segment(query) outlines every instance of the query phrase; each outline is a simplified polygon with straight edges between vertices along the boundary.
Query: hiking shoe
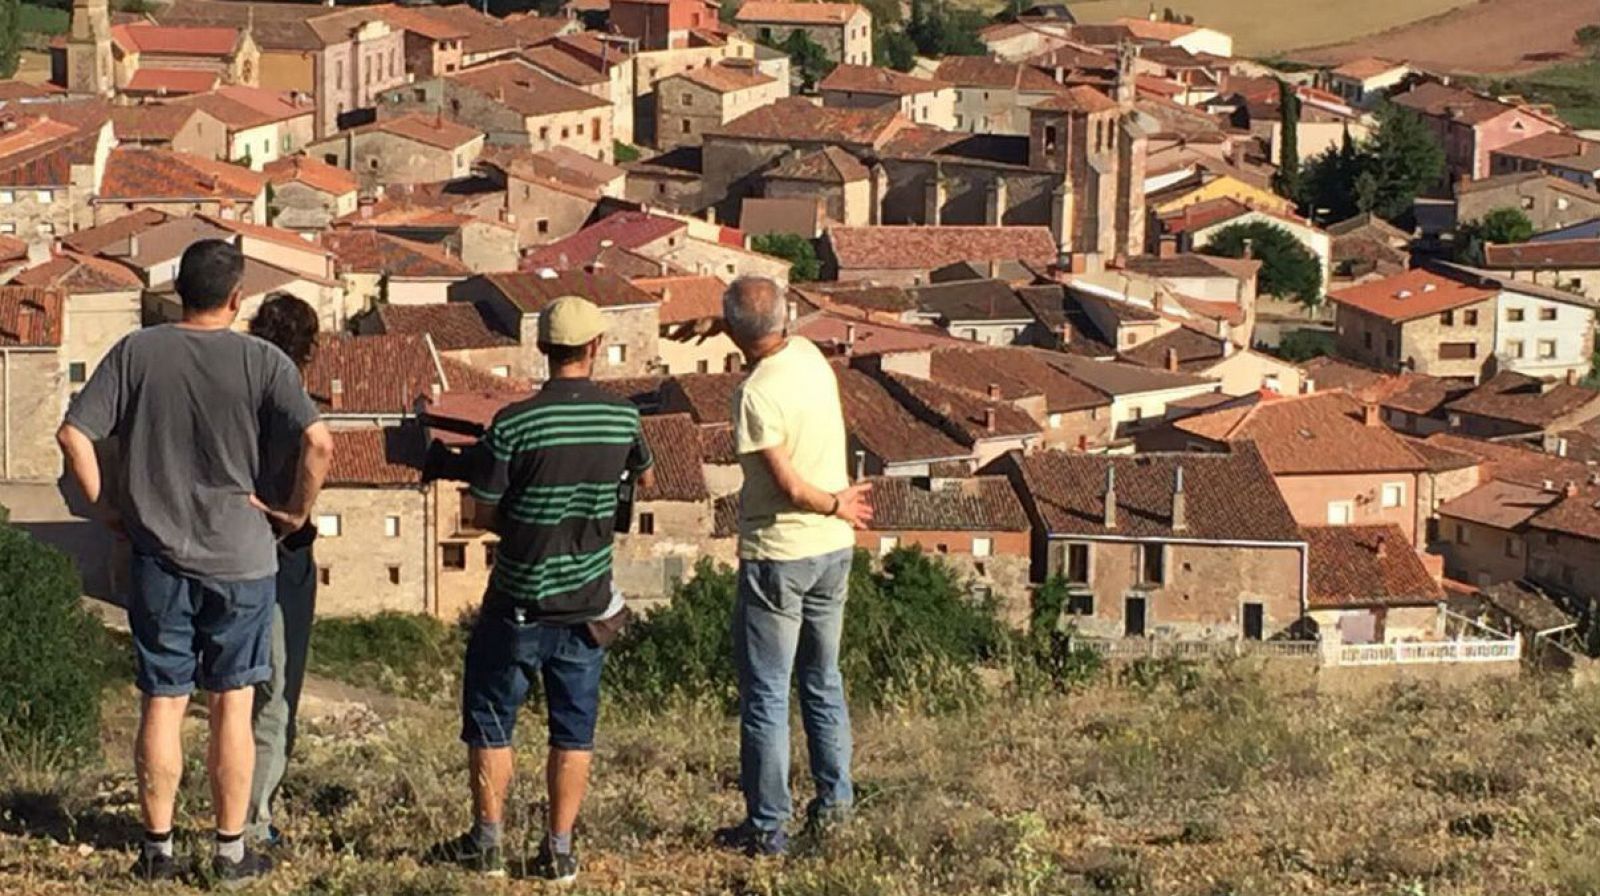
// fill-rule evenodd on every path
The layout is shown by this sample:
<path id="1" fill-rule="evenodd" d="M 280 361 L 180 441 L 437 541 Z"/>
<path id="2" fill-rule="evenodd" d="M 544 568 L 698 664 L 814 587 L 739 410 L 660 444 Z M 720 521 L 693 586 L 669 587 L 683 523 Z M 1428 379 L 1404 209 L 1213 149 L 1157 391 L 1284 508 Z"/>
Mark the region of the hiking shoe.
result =
<path id="1" fill-rule="evenodd" d="M 241 860 L 235 862 L 216 855 L 212 860 L 212 874 L 216 881 L 226 889 L 236 889 L 253 882 L 269 873 L 273 867 L 271 859 L 264 854 L 247 847 Z"/>
<path id="2" fill-rule="evenodd" d="M 548 842 L 542 844 L 532 866 L 532 874 L 539 879 L 560 884 L 569 884 L 577 879 L 579 866 L 576 851 L 564 853 L 557 853 L 552 850 Z"/>
<path id="3" fill-rule="evenodd" d="M 451 864 L 491 877 L 506 877 L 507 871 L 503 848 L 499 845 L 483 848 L 470 831 L 456 838 L 436 844 L 426 852 L 425 861 L 432 864 Z"/>
<path id="4" fill-rule="evenodd" d="M 181 870 L 177 861 L 173 856 L 145 853 L 141 853 L 129 872 L 130 876 L 139 881 L 148 882 L 159 882 L 176 881 L 181 878 Z"/>
<path id="5" fill-rule="evenodd" d="M 714 841 L 720 847 L 741 852 L 752 857 L 776 857 L 786 854 L 788 846 L 788 838 L 784 830 L 762 831 L 747 821 L 737 826 L 720 829 L 714 834 Z"/>

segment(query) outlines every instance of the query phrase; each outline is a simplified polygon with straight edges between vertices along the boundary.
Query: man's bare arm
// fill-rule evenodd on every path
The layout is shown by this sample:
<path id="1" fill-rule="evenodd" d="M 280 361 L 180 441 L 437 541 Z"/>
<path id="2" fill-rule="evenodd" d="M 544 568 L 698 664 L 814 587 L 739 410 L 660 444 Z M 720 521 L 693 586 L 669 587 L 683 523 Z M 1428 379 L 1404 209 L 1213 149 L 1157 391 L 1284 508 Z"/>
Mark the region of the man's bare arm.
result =
<path id="1" fill-rule="evenodd" d="M 59 427 L 56 438 L 66 462 L 67 469 L 91 505 L 100 508 L 102 496 L 102 480 L 97 450 L 92 439 L 70 423 L 64 423 Z"/>
<path id="2" fill-rule="evenodd" d="M 324 422 L 317 421 L 306 428 L 302 435 L 299 467 L 290 499 L 284 507 L 274 508 L 266 505 L 257 498 L 251 499 L 272 521 L 281 532 L 295 532 L 306 524 L 326 479 L 333 453 L 333 442 L 330 431 Z"/>
<path id="3" fill-rule="evenodd" d="M 857 528 L 865 528 L 873 514 L 869 496 L 871 489 L 871 483 L 857 483 L 837 493 L 830 493 L 806 482 L 796 470 L 782 447 L 777 446 L 762 450 L 760 454 L 779 488 L 797 509 L 817 514 L 837 516 Z"/>

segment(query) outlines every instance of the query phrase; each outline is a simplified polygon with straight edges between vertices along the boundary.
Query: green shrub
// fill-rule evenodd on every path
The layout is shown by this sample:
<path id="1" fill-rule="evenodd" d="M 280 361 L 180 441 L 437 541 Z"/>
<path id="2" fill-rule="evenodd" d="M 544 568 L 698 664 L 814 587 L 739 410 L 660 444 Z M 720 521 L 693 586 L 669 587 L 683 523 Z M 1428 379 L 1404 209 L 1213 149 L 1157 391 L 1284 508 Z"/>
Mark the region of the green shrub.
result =
<path id="1" fill-rule="evenodd" d="M 702 695 L 725 705 L 736 703 L 736 678 L 731 649 L 731 616 L 735 591 L 734 571 L 702 557 L 691 578 L 676 584 L 669 603 L 651 612 L 628 629 L 611 650 L 605 666 L 606 695 L 656 706 L 676 694 Z"/>
<path id="2" fill-rule="evenodd" d="M 100 719 L 100 694 L 114 649 L 101 624 L 81 605 L 82 587 L 71 559 L 19 529 L 0 524 L 0 617 L 6 621 L 0 630 L 0 745 L 7 750 L 58 751 L 76 759 L 93 753 L 97 745 Z"/>
<path id="3" fill-rule="evenodd" d="M 1069 597 L 1067 582 L 1057 573 L 1033 592 L 1028 630 L 1015 638 L 1013 667 L 1014 683 L 1024 694 L 1045 690 L 1069 690 L 1096 680 L 1104 668 L 1104 659 L 1100 654 L 1081 645 L 1073 630 L 1063 630 L 1061 622 Z"/>
<path id="4" fill-rule="evenodd" d="M 316 674 L 417 699 L 456 699 L 454 684 L 462 669 L 466 629 L 448 625 L 430 616 L 388 612 L 369 617 L 318 619 L 314 625 L 309 660 L 310 670 Z"/>

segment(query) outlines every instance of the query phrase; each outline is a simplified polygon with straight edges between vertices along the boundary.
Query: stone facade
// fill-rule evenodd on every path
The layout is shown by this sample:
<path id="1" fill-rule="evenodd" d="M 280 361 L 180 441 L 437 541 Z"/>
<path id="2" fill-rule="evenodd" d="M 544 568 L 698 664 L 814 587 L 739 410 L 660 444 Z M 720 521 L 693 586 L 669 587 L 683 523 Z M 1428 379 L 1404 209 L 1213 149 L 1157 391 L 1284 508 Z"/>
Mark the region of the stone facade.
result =
<path id="1" fill-rule="evenodd" d="M 112 126 L 108 120 L 98 134 L 93 163 L 71 164 L 67 183 L 0 186 L 0 235 L 9 235 L 28 241 L 68 234 L 99 223 L 94 198 L 101 184 L 109 154 L 115 142 Z"/>
<path id="2" fill-rule="evenodd" d="M 773 80 L 741 89 L 723 90 L 714 89 L 685 74 L 678 74 L 660 81 L 656 86 L 656 145 L 664 151 L 677 147 L 700 145 L 705 131 L 722 125 L 754 110 L 789 95 L 789 84 Z"/>
<path id="3" fill-rule="evenodd" d="M 421 487 L 383 487 L 330 484 L 320 495 L 313 519 L 321 532 L 313 550 L 319 576 L 317 614 L 327 616 L 364 616 L 389 611 L 418 614 L 431 611 L 429 492 Z"/>
<path id="4" fill-rule="evenodd" d="M 465 123 L 484 132 L 487 144 L 525 146 L 532 152 L 563 146 L 604 162 L 612 163 L 614 152 L 611 113 L 602 99 L 594 98 L 594 107 L 535 115 L 524 114 L 508 106 L 498 98 L 450 78 L 437 78 L 386 92 L 381 99 L 382 107 L 395 115 L 411 112 L 431 114 L 445 108 L 454 120 Z"/>
<path id="5" fill-rule="evenodd" d="M 810 181 L 768 177 L 764 180 L 763 193 L 767 198 L 796 198 L 803 199 L 817 197 L 823 200 L 824 214 L 830 221 L 847 226 L 868 226 L 875 223 L 876 215 L 871 182 L 865 179 L 836 184 L 822 184 Z"/>
<path id="6" fill-rule="evenodd" d="M 791 265 L 787 261 L 721 243 L 698 239 L 685 239 L 675 248 L 660 254 L 662 260 L 692 273 L 714 276 L 726 284 L 741 276 L 763 276 L 782 282 L 787 282 Z"/>
<path id="7" fill-rule="evenodd" d="M 1341 303 L 1336 304 L 1336 342 L 1340 356 L 1377 369 L 1399 372 L 1408 371 L 1440 377 L 1457 377 L 1476 382 L 1483 376 L 1486 364 L 1493 355 L 1495 343 L 1495 302 L 1491 299 L 1447 312 L 1449 324 L 1444 314 L 1433 314 L 1399 323 Z"/>
<path id="8" fill-rule="evenodd" d="M 1430 545 L 1432 552 L 1443 556 L 1445 575 L 1452 579 L 1482 587 L 1504 582 L 1513 582 L 1525 578 L 1528 571 L 1528 539 L 1521 533 L 1490 526 L 1482 523 L 1441 514 L 1437 524 L 1438 538 Z"/>
<path id="9" fill-rule="evenodd" d="M 741 365 L 739 349 L 721 329 L 712 330 L 665 326 L 658 342 L 663 374 L 734 372 Z"/>
<path id="10" fill-rule="evenodd" d="M 714 540 L 711 502 L 653 501 L 636 503 L 632 532 L 617 537 L 613 568 L 614 581 L 630 601 L 647 605 L 660 602 L 670 596 L 673 582 L 690 579 L 697 561 L 703 556 L 731 565 L 737 562 L 735 553 L 724 540 Z"/>
<path id="11" fill-rule="evenodd" d="M 740 32 L 755 42 L 775 47 L 782 46 L 793 32 L 802 32 L 823 48 L 829 59 L 842 64 L 872 65 L 872 15 L 863 7 L 856 6 L 854 13 L 843 23 L 796 24 L 784 21 L 751 21 L 742 19 L 736 22 Z"/>
<path id="12" fill-rule="evenodd" d="M 1535 584 L 1576 599 L 1573 609 L 1581 612 L 1586 608 L 1593 608 L 1600 599 L 1600 579 L 1593 572 L 1600 569 L 1600 541 L 1534 528 L 1528 532 L 1528 578 Z"/>
<path id="13" fill-rule="evenodd" d="M 975 591 L 986 591 L 998 599 L 1002 618 L 1014 626 L 1026 623 L 1031 605 L 1030 571 L 1031 555 L 1031 534 L 1026 532 L 950 530 L 891 530 L 869 529 L 856 532 L 856 547 L 880 556 L 895 548 L 917 548 L 947 564 Z M 974 553 L 975 539 L 988 540 L 987 553 Z"/>
<path id="14" fill-rule="evenodd" d="M 474 526 L 472 502 L 462 484 L 442 481 L 434 485 L 433 547 L 430 568 L 436 584 L 431 612 L 443 621 L 454 621 L 480 606 L 488 584 L 498 537 Z"/>
<path id="15" fill-rule="evenodd" d="M 346 132 L 308 147 L 308 154 L 329 164 L 349 169 L 358 179 L 363 189 L 370 190 L 378 186 L 446 181 L 467 176 L 482 150 L 485 139 L 481 136 L 462 146 L 449 148 L 422 142 L 377 129 Z"/>
<path id="16" fill-rule="evenodd" d="M 355 190 L 342 194 L 331 194 L 298 182 L 291 182 L 269 187 L 268 202 L 269 220 L 273 226 L 287 229 L 320 231 L 328 226 L 333 219 L 354 213 L 357 209 L 358 194 Z"/>
<path id="17" fill-rule="evenodd" d="M 1502 208 L 1518 209 L 1530 219 L 1536 232 L 1555 230 L 1592 219 L 1600 216 L 1600 193 L 1576 187 L 1553 177 L 1515 175 L 1508 177 L 1497 177 L 1475 183 L 1457 193 L 1456 220 L 1460 223 L 1478 221 L 1492 211 Z"/>
<path id="18" fill-rule="evenodd" d="M 67 297 L 62 359 L 66 369 L 68 389 L 78 390 L 114 344 L 124 336 L 140 328 L 142 308 L 140 290 L 127 290 L 118 292 L 72 294 Z"/>
<path id="19" fill-rule="evenodd" d="M 577 232 L 586 224 L 599 202 L 599 196 L 541 181 L 523 179 L 511 174 L 507 179 L 506 200 L 512 223 L 517 229 L 518 241 L 521 246 L 538 246 L 561 240 Z"/>
<path id="20" fill-rule="evenodd" d="M 0 347 L 0 480 L 55 480 L 62 472 L 61 455 L 54 437 L 55 429 L 66 411 L 65 373 L 60 351 L 55 348 L 22 348 Z"/>

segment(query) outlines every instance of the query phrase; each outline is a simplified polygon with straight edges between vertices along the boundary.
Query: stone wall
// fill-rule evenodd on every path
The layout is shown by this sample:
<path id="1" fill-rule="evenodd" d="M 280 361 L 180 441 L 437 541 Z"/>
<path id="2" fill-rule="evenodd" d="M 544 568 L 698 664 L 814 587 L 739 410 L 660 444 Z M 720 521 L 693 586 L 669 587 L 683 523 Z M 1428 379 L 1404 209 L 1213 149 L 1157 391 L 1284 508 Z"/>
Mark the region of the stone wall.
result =
<path id="1" fill-rule="evenodd" d="M 470 513 L 464 518 L 464 509 L 470 509 L 470 499 L 463 500 L 467 488 L 460 483 L 440 481 L 432 486 L 434 511 L 432 522 L 434 541 L 430 563 L 435 586 L 433 604 L 430 611 L 440 619 L 451 622 L 480 606 L 487 587 L 498 537 L 471 526 Z M 460 559 L 459 567 L 446 564 L 450 558 Z"/>
<path id="2" fill-rule="evenodd" d="M 0 480 L 53 480 L 62 473 L 61 455 L 53 434 L 65 414 L 64 368 L 57 349 L 0 348 Z"/>
<path id="3" fill-rule="evenodd" d="M 1600 598 L 1600 577 L 1594 573 L 1600 569 L 1600 541 L 1578 538 L 1570 535 L 1533 529 L 1528 535 L 1528 578 L 1534 583 L 1553 590 L 1573 595 L 1590 607 Z"/>
<path id="4" fill-rule="evenodd" d="M 1445 576 L 1480 587 L 1522 579 L 1528 571 L 1528 540 L 1521 534 L 1467 520 L 1441 515 L 1438 521 L 1438 537 L 1433 543 L 1433 552 L 1443 556 Z"/>
<path id="5" fill-rule="evenodd" d="M 465 176 L 481 151 L 483 143 L 481 138 L 452 151 L 380 131 L 354 132 L 310 145 L 308 151 L 312 156 L 349 169 L 357 178 L 363 189 L 369 191 L 378 186 L 443 181 Z"/>
<path id="6" fill-rule="evenodd" d="M 141 327 L 141 292 L 137 290 L 109 293 L 85 293 L 69 295 L 66 301 L 66 323 L 61 356 L 69 378 L 69 388 L 77 389 L 96 368 L 107 351 L 124 336 Z M 71 383 L 74 364 L 82 364 L 82 377 Z"/>
<path id="7" fill-rule="evenodd" d="M 771 46 L 780 46 L 796 31 L 804 32 L 813 41 L 821 46 L 831 60 L 840 63 L 870 66 L 872 59 L 871 18 L 864 11 L 843 25 L 788 25 L 777 23 L 739 23 L 738 30 L 751 40 Z"/>
<path id="8" fill-rule="evenodd" d="M 636 503 L 632 532 L 617 537 L 613 568 L 614 581 L 630 601 L 653 603 L 669 597 L 673 580 L 685 580 L 691 577 L 697 561 L 703 556 L 730 563 L 735 562 L 732 553 L 712 538 L 712 510 L 710 502 L 681 502 L 656 501 Z M 644 534 L 645 527 L 653 527 L 653 534 Z"/>
<path id="9" fill-rule="evenodd" d="M 692 334 L 676 337 L 662 336 L 658 341 L 660 357 L 664 365 L 664 373 L 677 374 L 700 372 L 730 372 L 729 356 L 739 354 L 739 350 L 725 333 L 719 329 L 709 333 Z M 677 328 L 665 327 L 670 332 Z"/>
<path id="10" fill-rule="evenodd" d="M 507 182 L 506 203 L 517 230 L 518 243 L 524 246 L 538 246 L 561 240 L 582 228 L 598 204 L 595 199 L 550 187 L 541 183 L 510 177 Z"/>
<path id="11" fill-rule="evenodd" d="M 1492 358 L 1494 347 L 1495 317 L 1495 303 L 1491 300 L 1464 308 L 1454 309 L 1452 324 L 1445 324 L 1440 315 L 1431 315 L 1408 322 L 1402 327 L 1400 353 L 1401 363 L 1414 358 L 1414 372 L 1440 377 L 1460 377 L 1476 381 L 1483 375 L 1485 367 Z M 1446 343 L 1469 343 L 1476 346 L 1474 358 L 1451 360 L 1440 358 L 1441 346 Z M 1476 312 L 1476 324 L 1467 324 L 1467 316 Z"/>
<path id="12" fill-rule="evenodd" d="M 322 492 L 313 518 L 338 517 L 340 530 L 337 536 L 322 535 L 316 541 L 314 551 L 319 572 L 318 613 L 324 616 L 369 615 L 386 611 L 425 613 L 429 611 L 429 539 L 426 492 L 421 489 L 331 485 Z M 398 533 L 389 537 L 386 519 L 397 519 Z"/>
<path id="13" fill-rule="evenodd" d="M 883 162 L 888 184 L 880 203 L 882 224 L 1052 226 L 1052 199 L 1062 180 L 1060 173 L 941 161 L 889 159 Z M 938 200 L 930 207 L 929 196 L 936 178 L 941 187 Z M 992 211 L 998 200 L 1000 214 L 997 222 Z"/>

